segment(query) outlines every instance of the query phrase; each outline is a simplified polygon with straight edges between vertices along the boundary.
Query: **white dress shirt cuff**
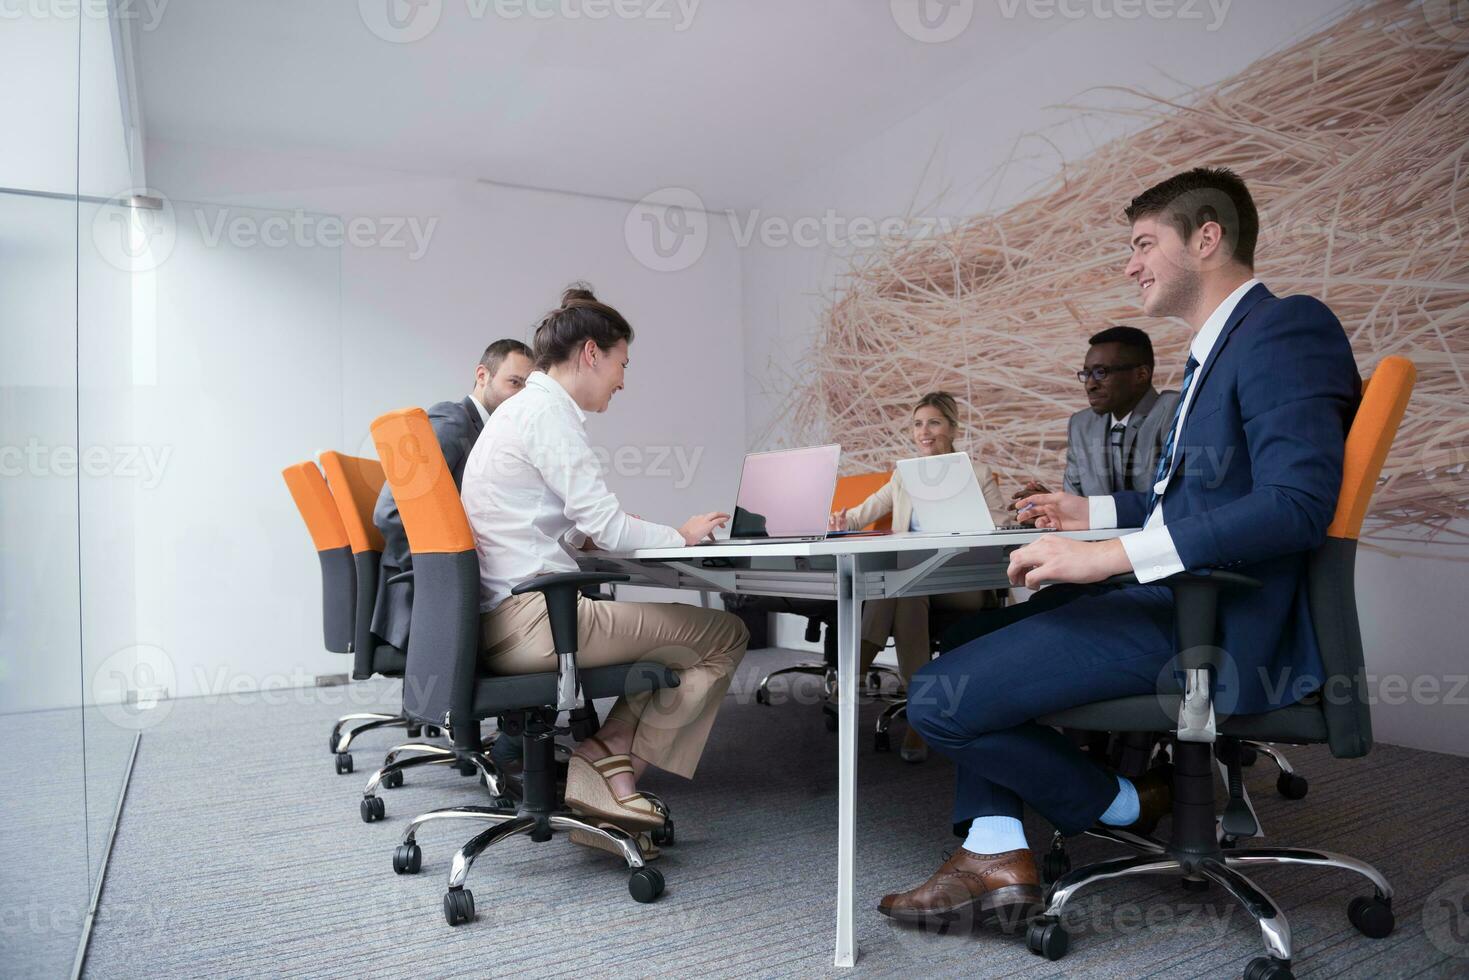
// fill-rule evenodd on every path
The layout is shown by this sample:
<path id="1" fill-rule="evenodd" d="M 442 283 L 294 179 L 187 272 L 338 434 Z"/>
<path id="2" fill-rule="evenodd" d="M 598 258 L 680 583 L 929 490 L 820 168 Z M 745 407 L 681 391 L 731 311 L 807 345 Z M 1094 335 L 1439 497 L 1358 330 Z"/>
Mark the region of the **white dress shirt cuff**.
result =
<path id="1" fill-rule="evenodd" d="M 1108 529 L 1118 527 L 1117 521 L 1116 502 L 1110 495 L 1095 495 L 1087 497 L 1089 512 L 1089 528 L 1094 529 Z"/>
<path id="2" fill-rule="evenodd" d="M 1141 583 L 1153 582 L 1184 571 L 1185 567 L 1180 558 L 1167 526 L 1160 525 L 1120 537 L 1120 540 L 1130 562 L 1137 580 Z"/>

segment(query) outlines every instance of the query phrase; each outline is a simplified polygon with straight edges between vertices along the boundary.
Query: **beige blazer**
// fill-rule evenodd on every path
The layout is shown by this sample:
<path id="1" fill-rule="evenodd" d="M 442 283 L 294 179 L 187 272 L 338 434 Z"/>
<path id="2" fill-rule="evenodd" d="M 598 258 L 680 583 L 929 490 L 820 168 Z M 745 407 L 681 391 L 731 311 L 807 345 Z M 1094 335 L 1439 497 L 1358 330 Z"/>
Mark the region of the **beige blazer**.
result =
<path id="1" fill-rule="evenodd" d="M 908 531 L 911 522 L 912 512 L 911 498 L 903 486 L 896 469 L 887 483 L 860 504 L 847 510 L 847 526 L 852 529 L 860 529 L 890 513 L 893 517 L 892 528 L 895 532 Z M 982 462 L 972 461 L 975 475 L 996 526 L 1001 526 L 1011 519 L 1001 495 L 998 480 L 991 470 Z"/>

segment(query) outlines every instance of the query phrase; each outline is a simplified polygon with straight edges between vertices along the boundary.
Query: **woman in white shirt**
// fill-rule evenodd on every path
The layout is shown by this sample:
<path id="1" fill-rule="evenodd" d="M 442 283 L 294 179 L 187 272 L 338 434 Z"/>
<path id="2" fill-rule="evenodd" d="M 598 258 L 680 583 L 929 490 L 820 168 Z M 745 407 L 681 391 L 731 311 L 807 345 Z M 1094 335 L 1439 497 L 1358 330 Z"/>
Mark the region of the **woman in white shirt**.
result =
<path id="1" fill-rule="evenodd" d="M 965 612 L 997 607 L 1000 603 L 998 594 L 989 589 L 963 593 L 864 601 L 860 673 L 865 674 L 879 651 L 885 646 L 890 635 L 894 638 L 900 677 L 906 687 L 915 671 L 932 659 L 929 626 L 930 609 Z M 912 436 L 919 455 L 932 456 L 952 453 L 959 429 L 957 401 L 948 392 L 938 391 L 924 395 L 913 408 Z M 831 514 L 830 528 L 836 530 L 864 527 L 889 514 L 893 514 L 893 531 L 921 530 L 913 525 L 911 499 L 895 469 L 889 482 L 855 507 Z M 978 482 L 996 525 L 1008 520 L 996 478 L 984 463 L 971 459 Z M 922 738 L 910 727 L 906 733 L 900 755 L 907 762 L 921 762 L 928 753 Z"/>
<path id="2" fill-rule="evenodd" d="M 624 318 L 583 287 L 565 291 L 561 307 L 545 316 L 534 334 L 535 370 L 522 392 L 492 414 L 467 460 L 461 497 L 476 539 L 481 578 L 482 665 L 493 674 L 520 674 L 555 670 L 553 645 L 544 599 L 539 594 L 509 595 L 512 586 L 544 573 L 577 571 L 574 550 L 593 546 L 608 550 L 694 545 L 727 522 L 728 514 L 698 514 L 676 529 L 628 515 L 605 483 L 584 429 L 586 412 L 603 412 L 623 384 L 633 330 Z M 661 811 L 637 790 L 636 781 L 650 765 L 691 779 L 735 668 L 745 652 L 749 632 L 729 613 L 681 604 L 582 600 L 578 604 L 578 663 L 582 668 L 649 660 L 675 667 L 681 673 L 678 687 L 619 698 L 597 735 L 579 744 L 570 763 L 564 798 L 572 809 L 636 832 L 662 826 Z"/>

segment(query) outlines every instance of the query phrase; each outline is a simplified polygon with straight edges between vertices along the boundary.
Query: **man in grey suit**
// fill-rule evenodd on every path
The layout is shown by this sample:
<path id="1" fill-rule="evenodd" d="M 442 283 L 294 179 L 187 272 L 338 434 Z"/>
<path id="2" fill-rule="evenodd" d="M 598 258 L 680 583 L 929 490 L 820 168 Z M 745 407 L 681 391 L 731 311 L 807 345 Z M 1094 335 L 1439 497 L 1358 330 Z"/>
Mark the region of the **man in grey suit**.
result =
<path id="1" fill-rule="evenodd" d="M 472 393 L 459 401 L 443 401 L 432 406 L 427 413 L 456 486 L 460 486 L 467 457 L 491 412 L 507 399 L 520 392 L 534 368 L 529 347 L 519 341 L 505 338 L 488 346 L 475 369 L 475 383 Z M 384 483 L 374 510 L 373 521 L 385 538 L 378 592 L 374 608 L 372 632 L 401 651 L 406 649 L 410 626 L 413 589 L 411 578 L 388 586 L 389 578 L 412 568 L 408 542 L 390 487 Z"/>
<path id="2" fill-rule="evenodd" d="M 1067 462 L 1062 484 L 1066 492 L 1079 495 L 1103 495 L 1130 490 L 1147 491 L 1177 402 L 1177 392 L 1157 392 L 1152 383 L 1154 356 L 1150 338 L 1143 330 L 1116 325 L 1091 336 L 1083 369 L 1076 374 L 1084 384 L 1090 408 L 1072 414 L 1068 426 Z M 1050 492 L 1034 481 L 1015 495 L 1016 500 L 1035 493 Z"/>

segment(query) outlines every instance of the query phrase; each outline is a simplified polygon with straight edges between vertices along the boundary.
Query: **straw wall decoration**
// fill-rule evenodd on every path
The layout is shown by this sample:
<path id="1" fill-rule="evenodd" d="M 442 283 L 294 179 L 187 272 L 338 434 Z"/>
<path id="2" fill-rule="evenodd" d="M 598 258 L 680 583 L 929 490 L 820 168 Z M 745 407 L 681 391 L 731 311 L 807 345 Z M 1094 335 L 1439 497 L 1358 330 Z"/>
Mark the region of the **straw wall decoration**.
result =
<path id="1" fill-rule="evenodd" d="M 1418 384 L 1369 516 L 1368 530 L 1380 547 L 1399 538 L 1455 540 L 1451 520 L 1469 514 L 1469 383 L 1469 51 L 1441 34 L 1416 3 L 1380 2 L 1356 8 L 1328 28 L 1218 84 L 1169 103 L 1144 96 L 1142 128 L 1068 164 L 1040 194 L 999 213 L 974 216 L 939 234 L 896 241 L 859 255 L 841 283 L 797 378 L 806 378 L 778 422 L 793 441 L 833 438 L 844 444 L 844 472 L 880 471 L 911 451 L 907 428 L 910 406 L 923 391 L 943 387 L 959 398 L 967 425 L 961 446 L 991 463 L 1006 487 L 1033 475 L 1058 483 L 1064 460 L 1067 417 L 1086 403 L 1074 376 L 1090 334 L 1114 322 L 1142 326 L 1156 340 L 1159 388 L 1177 388 L 1190 332 L 1184 324 L 1142 318 L 1134 285 L 1122 275 L 1127 232 L 1121 209 L 1141 188 L 1197 164 L 1231 167 L 1248 181 L 1263 215 L 1256 274 L 1278 295 L 1312 293 L 1333 308 L 1350 336 L 1364 377 L 1387 354 L 1406 354 L 1420 369 Z"/>

